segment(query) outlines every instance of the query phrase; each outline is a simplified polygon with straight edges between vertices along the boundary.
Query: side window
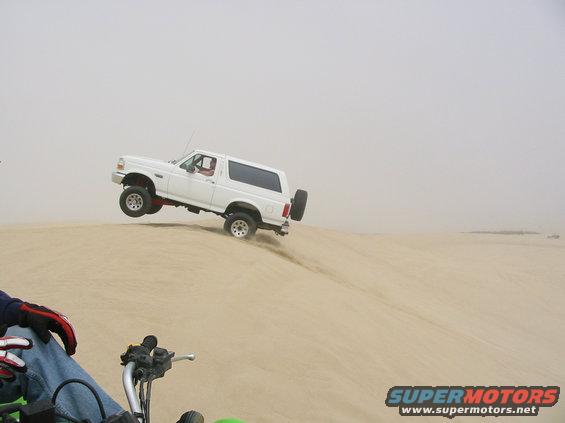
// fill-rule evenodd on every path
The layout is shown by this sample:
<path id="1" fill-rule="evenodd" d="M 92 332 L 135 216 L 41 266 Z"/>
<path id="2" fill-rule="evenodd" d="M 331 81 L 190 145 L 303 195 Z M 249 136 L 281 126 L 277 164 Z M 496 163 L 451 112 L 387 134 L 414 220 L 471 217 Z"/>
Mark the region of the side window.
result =
<path id="1" fill-rule="evenodd" d="M 229 175 L 230 179 L 277 192 L 282 192 L 279 177 L 276 173 L 261 169 L 255 167 L 232 161 L 229 161 Z"/>
<path id="2" fill-rule="evenodd" d="M 216 163 L 217 162 L 216 158 L 211 157 L 207 156 L 204 156 L 202 162 L 202 166 L 199 172 L 204 174 L 207 176 L 213 176 L 215 171 Z"/>
<path id="3" fill-rule="evenodd" d="M 214 175 L 217 161 L 215 157 L 208 156 L 197 154 L 180 165 L 179 167 L 195 174 L 197 173 L 208 177 Z"/>
<path id="4" fill-rule="evenodd" d="M 180 169 L 181 168 L 185 170 L 188 170 L 190 166 L 195 166 L 199 163 L 198 162 L 202 160 L 202 156 L 203 155 L 197 154 L 193 156 L 180 165 Z"/>

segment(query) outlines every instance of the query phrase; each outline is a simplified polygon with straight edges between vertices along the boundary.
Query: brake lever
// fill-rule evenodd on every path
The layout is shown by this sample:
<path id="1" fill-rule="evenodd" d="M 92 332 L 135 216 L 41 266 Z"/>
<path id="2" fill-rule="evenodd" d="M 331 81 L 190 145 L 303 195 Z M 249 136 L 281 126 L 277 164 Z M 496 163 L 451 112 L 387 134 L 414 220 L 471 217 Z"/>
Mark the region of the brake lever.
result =
<path id="1" fill-rule="evenodd" d="M 196 359 L 196 355 L 193 353 L 191 353 L 189 354 L 172 357 L 171 362 L 174 362 L 184 360 L 194 361 Z"/>

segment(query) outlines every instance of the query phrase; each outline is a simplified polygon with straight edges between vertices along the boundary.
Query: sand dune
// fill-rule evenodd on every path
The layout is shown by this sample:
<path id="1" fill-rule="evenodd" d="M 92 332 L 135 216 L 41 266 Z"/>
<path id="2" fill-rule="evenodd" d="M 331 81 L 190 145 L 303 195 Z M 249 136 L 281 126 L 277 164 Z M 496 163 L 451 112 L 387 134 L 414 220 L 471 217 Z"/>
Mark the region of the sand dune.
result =
<path id="1" fill-rule="evenodd" d="M 565 321 L 565 240 L 546 240 L 542 235 L 506 236 L 475 234 L 431 235 L 357 235 L 294 225 L 290 236 L 285 239 L 262 233 L 252 242 L 237 241 L 221 234 L 220 221 L 191 224 L 147 224 L 22 227 L 0 227 L 0 286 L 10 294 L 66 311 L 79 333 L 78 359 L 116 399 L 125 405 L 120 376 L 119 355 L 126 345 L 150 333 L 157 335 L 161 345 L 179 352 L 196 351 L 197 362 L 179 365 L 154 385 L 152 408 L 155 422 L 174 422 L 183 409 L 198 409 L 210 420 L 233 415 L 249 422 L 408 422 L 441 421 L 441 418 L 399 417 L 396 409 L 384 407 L 385 394 L 392 385 L 562 385 L 565 380 L 565 341 L 562 332 Z M 563 421 L 565 414 L 561 406 L 542 410 L 535 422 Z M 493 418 L 486 421 L 532 421 L 532 418 Z M 485 420 L 466 417 L 460 420 Z"/>

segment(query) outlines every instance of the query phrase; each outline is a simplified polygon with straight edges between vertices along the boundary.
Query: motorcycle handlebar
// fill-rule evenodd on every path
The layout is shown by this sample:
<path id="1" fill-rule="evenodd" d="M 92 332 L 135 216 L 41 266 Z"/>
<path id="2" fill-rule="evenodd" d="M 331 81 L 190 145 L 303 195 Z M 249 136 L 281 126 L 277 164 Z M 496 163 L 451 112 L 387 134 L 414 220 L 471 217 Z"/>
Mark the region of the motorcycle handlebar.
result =
<path id="1" fill-rule="evenodd" d="M 135 363 L 130 361 L 124 368 L 122 376 L 122 380 L 124 389 L 131 411 L 134 416 L 139 416 L 142 412 L 140 404 L 136 394 L 134 382 L 133 378 L 133 374 L 135 370 Z M 144 418 L 138 417 L 139 422 L 142 423 Z"/>
<path id="2" fill-rule="evenodd" d="M 123 362 L 125 365 L 122 376 L 122 380 L 124 389 L 132 414 L 137 417 L 137 420 L 141 423 L 144 421 L 143 415 L 143 411 L 136 392 L 135 385 L 134 374 L 136 371 L 136 360 Z M 152 351 L 157 345 L 157 338 L 152 335 L 147 335 L 140 345 L 146 349 L 148 356 Z M 192 361 L 196 358 L 194 354 L 187 354 L 174 357 L 171 358 L 171 363 L 182 360 Z"/>

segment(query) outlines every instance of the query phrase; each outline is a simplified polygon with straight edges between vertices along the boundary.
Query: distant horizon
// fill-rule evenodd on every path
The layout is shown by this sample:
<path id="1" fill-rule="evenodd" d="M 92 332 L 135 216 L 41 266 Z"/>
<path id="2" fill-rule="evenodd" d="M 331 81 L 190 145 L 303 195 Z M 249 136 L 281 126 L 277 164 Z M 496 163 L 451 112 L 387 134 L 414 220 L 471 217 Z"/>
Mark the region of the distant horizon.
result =
<path id="1" fill-rule="evenodd" d="M 209 215 L 207 216 L 195 216 L 188 219 L 165 219 L 145 218 L 148 220 L 136 220 L 124 218 L 128 220 L 74 220 L 70 219 L 58 221 L 56 220 L 48 221 L 44 221 L 0 223 L 0 227 L 7 228 L 35 228 L 42 227 L 46 228 L 75 226 L 80 227 L 84 226 L 127 225 L 174 225 L 185 226 L 202 225 L 214 223 L 220 227 L 222 223 L 221 217 Z M 292 234 L 294 226 L 303 226 L 316 229 L 332 231 L 349 234 L 364 235 L 435 235 L 475 234 L 480 235 L 518 235 L 522 236 L 533 235 L 551 236 L 552 235 L 561 235 L 560 231 L 531 231 L 527 229 L 511 229 L 507 228 L 501 229 L 467 230 L 469 231 L 456 230 L 446 231 L 402 231 L 362 232 L 336 228 L 319 226 L 314 224 L 307 224 L 300 222 L 291 222 L 291 226 L 290 237 Z M 267 234 L 270 232 L 263 232 Z"/>

